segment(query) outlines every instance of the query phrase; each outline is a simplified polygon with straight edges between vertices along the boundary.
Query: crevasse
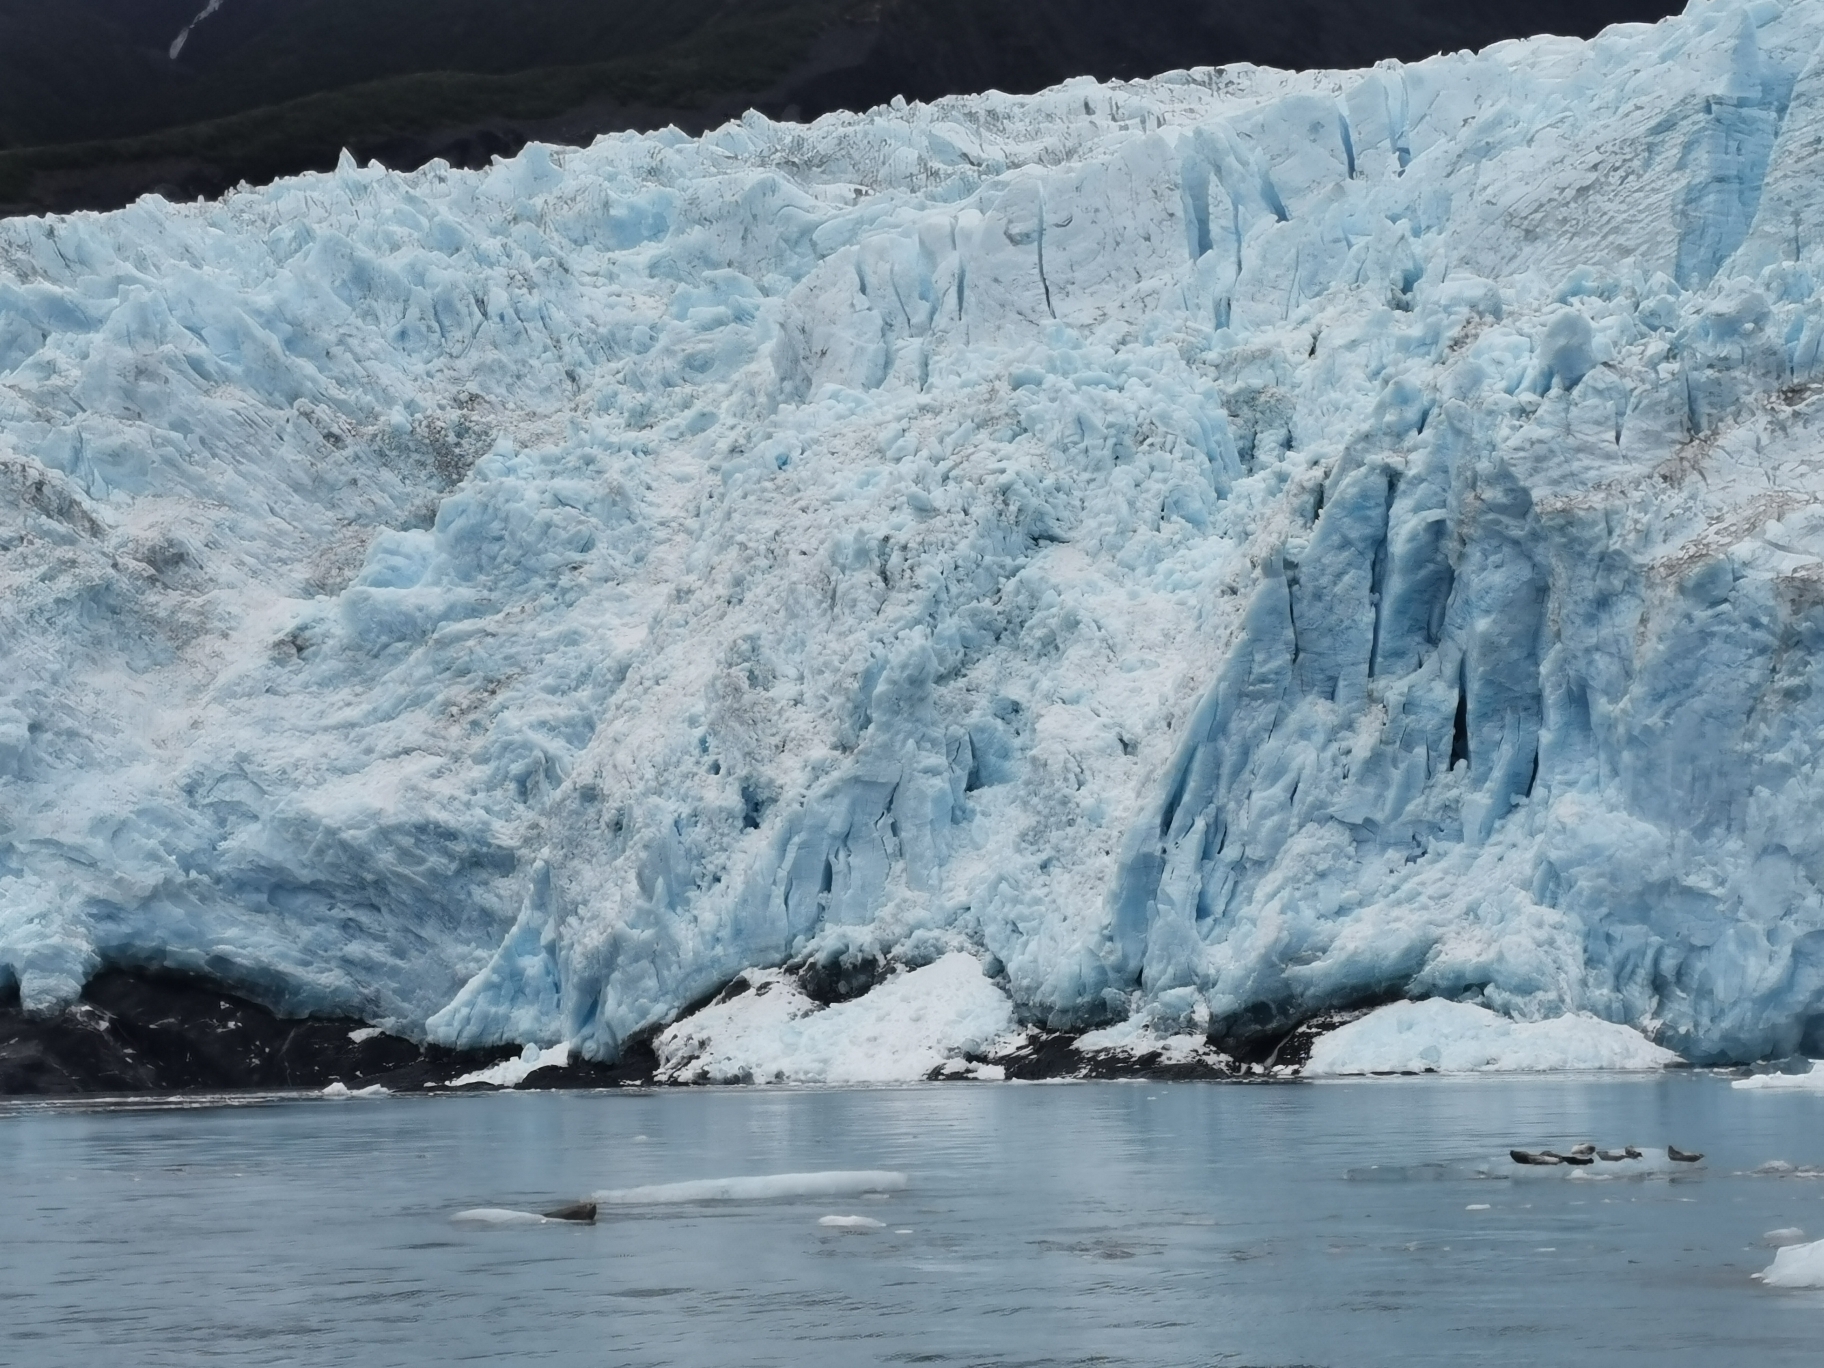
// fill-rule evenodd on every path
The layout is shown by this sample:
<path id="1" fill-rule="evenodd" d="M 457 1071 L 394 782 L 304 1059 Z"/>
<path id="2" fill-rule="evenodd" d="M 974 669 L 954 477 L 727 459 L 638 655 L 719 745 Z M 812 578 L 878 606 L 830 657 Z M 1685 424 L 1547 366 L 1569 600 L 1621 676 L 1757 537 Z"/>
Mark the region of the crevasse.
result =
<path id="1" fill-rule="evenodd" d="M 1237 1030 L 1388 994 L 1458 998 L 1526 1019 L 1587 1010 L 1702 1060 L 1824 1048 L 1824 690 L 1824 298 L 1824 0 L 1715 2 L 1665 22 L 1342 74 L 1230 68 L 829 116 L 806 128 L 751 117 L 704 137 L 616 135 L 582 151 L 535 147 L 482 173 L 354 166 L 198 203 L 0 224 L 0 974 L 32 1010 L 54 1010 L 102 963 L 210 972 L 288 1011 L 345 1011 L 453 1043 L 566 1042 L 596 1058 L 743 970 L 800 956 L 881 955 L 911 967 L 970 950 L 1032 1020 L 1083 1026 L 1132 1013 Z"/>

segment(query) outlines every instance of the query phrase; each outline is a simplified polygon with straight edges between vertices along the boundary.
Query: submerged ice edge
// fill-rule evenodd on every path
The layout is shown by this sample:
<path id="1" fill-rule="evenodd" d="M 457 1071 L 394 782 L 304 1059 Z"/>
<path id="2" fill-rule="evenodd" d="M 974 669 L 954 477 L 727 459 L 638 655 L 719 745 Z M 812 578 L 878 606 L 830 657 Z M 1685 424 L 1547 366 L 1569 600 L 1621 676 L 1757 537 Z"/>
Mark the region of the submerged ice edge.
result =
<path id="1" fill-rule="evenodd" d="M 1547 38 L 1359 73 L 1194 72 L 774 125 L 754 115 L 695 141 L 669 132 L 527 151 L 480 173 L 353 166 L 197 204 L 0 223 L 0 474 L 20 521 L 0 538 L 0 624 L 14 668 L 0 690 L 0 993 L 55 1011 L 101 963 L 187 970 L 233 983 L 284 1011 L 345 1013 L 458 1045 L 563 1041 L 599 1059 L 755 965 L 923 967 L 975 955 L 1022 1020 L 1078 1029 L 1141 1011 L 1165 1039 L 1395 996 L 1459 998 L 1523 1020 L 1590 1012 L 1701 1061 L 1791 1054 L 1824 1030 L 1824 834 L 1819 831 L 1824 549 L 1824 297 L 1820 297 L 1824 0 L 1712 4 L 1583 43 Z"/>

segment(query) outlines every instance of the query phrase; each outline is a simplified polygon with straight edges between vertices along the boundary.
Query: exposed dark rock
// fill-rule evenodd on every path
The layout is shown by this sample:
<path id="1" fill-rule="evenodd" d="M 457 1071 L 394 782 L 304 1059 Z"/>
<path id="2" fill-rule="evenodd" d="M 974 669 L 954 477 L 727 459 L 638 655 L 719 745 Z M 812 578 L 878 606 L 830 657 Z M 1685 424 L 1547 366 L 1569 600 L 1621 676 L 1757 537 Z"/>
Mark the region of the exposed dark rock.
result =
<path id="1" fill-rule="evenodd" d="M 518 1045 L 459 1051 L 383 1033 L 354 1018 L 286 1019 L 215 982 L 159 971 L 109 969 L 91 979 L 78 1002 L 57 1017 L 33 1017 L 20 1010 L 16 984 L 0 981 L 0 1095 L 51 1095 L 320 1088 L 337 1081 L 355 1089 L 378 1083 L 393 1091 L 445 1090 L 458 1077 L 518 1056 Z M 1077 1050 L 1081 1032 L 1033 1029 L 1011 1051 L 966 1059 L 970 1065 L 999 1066 L 1008 1080 L 1137 1078 L 1161 1081 L 1264 1081 L 1296 1078 L 1317 1038 L 1371 1010 L 1364 1005 L 1245 1036 L 1210 1037 L 1208 1048 L 1189 1058 L 1157 1050 Z M 614 1062 L 579 1060 L 535 1070 L 517 1086 L 524 1091 L 649 1086 L 657 1081 L 656 1026 L 629 1039 Z M 889 968 L 879 956 L 852 953 L 807 962 L 796 971 L 806 994 L 826 1004 L 857 998 L 884 979 Z M 744 974 L 697 1001 L 683 1015 L 756 989 Z M 932 1080 L 980 1078 L 980 1071 L 938 1068 Z M 460 1091 L 491 1089 L 488 1084 L 467 1084 Z"/>
<path id="2" fill-rule="evenodd" d="M 652 1042 L 660 1028 L 655 1027 L 630 1038 L 623 1046 L 617 1059 L 609 1064 L 574 1058 L 565 1066 L 549 1066 L 533 1071 L 518 1086 L 519 1090 L 550 1090 L 642 1086 L 652 1084 L 658 1067 L 658 1060 Z"/>
<path id="3" fill-rule="evenodd" d="M 974 0 L 680 0 L 657 6 L 630 0 L 546 0 L 505 6 L 492 0 L 237 0 L 191 32 L 178 61 L 167 55 L 187 0 L 0 0 L 0 213 L 118 207 L 153 189 L 171 198 L 219 194 L 241 182 L 333 166 L 342 147 L 405 170 L 437 156 L 467 167 L 516 152 L 529 140 L 585 144 L 600 133 L 673 124 L 695 134 L 753 107 L 777 118 L 809 120 L 826 111 L 993 88 L 1028 93 L 1078 74 L 1124 79 L 1176 68 L 1244 61 L 1299 68 L 1367 66 L 1382 58 L 1412 59 L 1541 31 L 1591 36 L 1609 22 L 1658 19 L 1681 8 L 1674 0 L 1300 0 Z"/>
<path id="4" fill-rule="evenodd" d="M 517 1046 L 459 1052 L 373 1031 L 359 1020 L 343 1018 L 283 1019 L 257 1003 L 206 980 L 161 972 L 109 969 L 90 980 L 79 1001 L 60 1015 L 41 1019 L 21 1012 L 16 995 L 0 1009 L 0 1096 L 318 1088 L 337 1081 L 356 1087 L 378 1082 L 396 1090 L 441 1082 L 517 1054 Z"/>
<path id="5" fill-rule="evenodd" d="M 1224 1032 L 1211 1032 L 1205 1049 L 1191 1059 L 1159 1050 L 1078 1050 L 1081 1032 L 1032 1029 L 1012 1051 L 968 1059 L 970 1063 L 999 1065 L 1009 1080 L 1137 1078 L 1160 1081 L 1219 1081 L 1242 1082 L 1287 1081 L 1298 1078 L 1318 1038 L 1397 998 L 1383 995 L 1351 1007 L 1322 1012 L 1287 1025 L 1277 1012 L 1266 1010 L 1245 1021 L 1229 1021 Z M 930 1080 L 966 1079 L 972 1076 L 946 1072 L 942 1066 L 931 1073 Z"/>
<path id="6" fill-rule="evenodd" d="M 876 954 L 848 950 L 827 953 L 806 963 L 796 971 L 799 988 L 812 1000 L 826 1006 L 859 998 L 886 979 L 890 968 L 884 958 Z"/>
<path id="7" fill-rule="evenodd" d="M 1367 1014 L 1374 1009 L 1402 999 L 1404 995 L 1395 989 L 1364 996 L 1349 1003 L 1312 1014 L 1304 1013 L 1292 1005 L 1276 1006 L 1257 1004 L 1246 1014 L 1214 1025 L 1210 1040 L 1224 1053 L 1243 1065 L 1258 1065 L 1268 1070 L 1301 1069 L 1309 1060 L 1316 1039 Z"/>
<path id="8" fill-rule="evenodd" d="M 1080 1032 L 1031 1031 L 1015 1049 L 987 1056 L 969 1056 L 970 1063 L 998 1065 L 1008 1080 L 1083 1079 L 1087 1080 L 1136 1078 L 1160 1081 L 1243 1081 L 1270 1077 L 1263 1070 L 1253 1069 L 1212 1052 L 1191 1059 L 1167 1057 L 1162 1051 L 1081 1051 L 1076 1046 Z M 933 1082 L 969 1076 L 946 1074 L 941 1066 L 929 1076 Z"/>

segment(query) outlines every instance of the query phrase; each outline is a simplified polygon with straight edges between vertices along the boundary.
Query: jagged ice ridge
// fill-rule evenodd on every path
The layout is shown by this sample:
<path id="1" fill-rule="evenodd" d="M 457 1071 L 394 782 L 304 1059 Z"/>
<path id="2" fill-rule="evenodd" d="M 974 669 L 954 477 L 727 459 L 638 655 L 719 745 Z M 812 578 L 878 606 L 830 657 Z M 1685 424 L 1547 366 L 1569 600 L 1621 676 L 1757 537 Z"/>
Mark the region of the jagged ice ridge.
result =
<path id="1" fill-rule="evenodd" d="M 1523 1019 L 1589 1011 L 1702 1060 L 1785 1052 L 1824 1034 L 1824 502 L 1824 74 L 1821 0 L 1700 3 L 1671 21 L 1337 75 L 1236 68 L 829 116 L 806 128 L 750 117 L 704 137 L 615 135 L 581 151 L 534 146 L 485 172 L 342 167 L 203 203 L 0 224 L 0 974 L 39 1012 L 65 1004 L 102 963 L 214 973 L 285 1011 L 342 1011 L 451 1043 L 567 1043 L 597 1059 L 749 967 L 876 953 L 909 970 L 967 950 L 1032 1022 L 1085 1027 L 1141 1011 L 1163 1031 L 1268 1025 L 1390 993 L 1463 999 Z"/>

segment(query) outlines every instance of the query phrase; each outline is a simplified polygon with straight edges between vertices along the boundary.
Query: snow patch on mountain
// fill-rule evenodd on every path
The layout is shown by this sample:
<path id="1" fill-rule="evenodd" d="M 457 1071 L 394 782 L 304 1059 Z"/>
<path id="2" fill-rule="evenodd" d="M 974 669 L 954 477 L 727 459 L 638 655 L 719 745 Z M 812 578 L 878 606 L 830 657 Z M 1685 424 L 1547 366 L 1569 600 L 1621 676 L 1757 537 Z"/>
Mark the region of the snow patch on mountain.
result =
<path id="1" fill-rule="evenodd" d="M 168 55 L 170 60 L 175 62 L 180 55 L 192 31 L 196 26 L 216 13 L 222 6 L 225 0 L 208 0 L 204 7 L 185 27 L 170 44 Z"/>
<path id="2" fill-rule="evenodd" d="M 341 167 L 221 201 L 0 222 L 0 987 L 53 1011 L 103 963 L 202 971 L 284 1010 L 351 1013 L 460 1045 L 564 1041 L 599 1059 L 751 968 L 848 957 L 912 966 L 967 951 L 1024 1022 L 1081 1029 L 1145 1012 L 1152 1032 L 1271 1032 L 1315 1011 L 1399 995 L 1454 999 L 1528 1020 L 1586 1011 L 1704 1060 L 1824 1050 L 1824 473 L 1823 2 L 1695 3 L 1679 19 L 1351 73 L 1207 70 L 774 124 L 754 115 L 694 141 L 672 131 L 526 152 L 481 172 Z"/>

